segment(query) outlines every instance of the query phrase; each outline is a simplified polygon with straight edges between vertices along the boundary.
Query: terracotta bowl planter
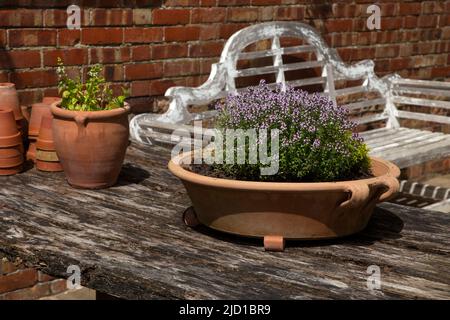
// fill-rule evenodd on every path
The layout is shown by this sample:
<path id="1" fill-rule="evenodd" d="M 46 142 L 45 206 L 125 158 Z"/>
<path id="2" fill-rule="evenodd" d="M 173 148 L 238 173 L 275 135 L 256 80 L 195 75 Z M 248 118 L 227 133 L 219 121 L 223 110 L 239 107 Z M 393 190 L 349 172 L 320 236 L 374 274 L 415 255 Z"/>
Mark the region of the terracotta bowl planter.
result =
<path id="1" fill-rule="evenodd" d="M 220 231 L 243 236 L 264 238 L 266 250 L 282 250 L 284 246 L 284 239 L 322 239 L 346 236 L 358 232 L 365 228 L 376 204 L 387 199 L 398 191 L 399 185 L 397 178 L 400 173 L 399 169 L 389 161 L 371 157 L 373 178 L 350 181 L 313 183 L 281 183 L 240 181 L 214 178 L 200 175 L 185 169 L 176 162 L 185 157 L 192 157 L 191 153 L 180 155 L 169 162 L 169 170 L 182 181 L 193 204 L 193 208 L 185 212 L 185 223 L 194 226 L 199 223 Z"/>
<path id="2" fill-rule="evenodd" d="M 59 101 L 51 105 L 51 110 L 54 117 L 53 124 L 53 137 L 56 151 L 68 181 L 74 187 L 94 189 L 104 188 L 114 185 L 118 178 L 128 145 L 129 133 L 129 126 L 128 115 L 131 109 L 127 103 L 124 107 L 112 110 L 88 112 L 67 110 L 59 108 Z"/>

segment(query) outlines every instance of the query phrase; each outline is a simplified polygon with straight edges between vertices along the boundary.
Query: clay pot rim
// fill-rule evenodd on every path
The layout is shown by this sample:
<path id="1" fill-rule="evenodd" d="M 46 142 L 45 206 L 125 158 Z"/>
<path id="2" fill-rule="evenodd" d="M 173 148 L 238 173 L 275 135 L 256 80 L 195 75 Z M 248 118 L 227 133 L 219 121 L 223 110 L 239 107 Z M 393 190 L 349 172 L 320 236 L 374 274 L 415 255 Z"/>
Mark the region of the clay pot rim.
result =
<path id="1" fill-rule="evenodd" d="M 123 107 L 110 110 L 92 111 L 75 111 L 63 109 L 59 107 L 61 101 L 58 101 L 51 104 L 50 107 L 52 114 L 60 118 L 69 119 L 73 120 L 77 117 L 82 117 L 90 120 L 110 118 L 130 113 L 131 109 L 129 104 L 126 101 Z"/>
<path id="2" fill-rule="evenodd" d="M 383 166 L 385 169 L 385 173 L 371 178 L 331 182 L 273 182 L 236 180 L 210 177 L 198 174 L 185 169 L 177 162 L 186 157 L 190 157 L 194 152 L 186 152 L 171 159 L 168 164 L 168 169 L 176 176 L 182 180 L 197 184 L 221 188 L 247 190 L 270 191 L 304 191 L 327 190 L 339 190 L 354 183 L 375 184 L 386 179 L 394 178 L 398 178 L 400 174 L 399 168 L 389 161 L 376 157 L 370 157 L 371 161 Z"/>
<path id="3" fill-rule="evenodd" d="M 15 86 L 15 84 L 14 83 L 6 82 L 0 82 L 0 88 L 14 88 Z"/>
<path id="4" fill-rule="evenodd" d="M 10 108 L 0 107 L 0 113 L 6 113 L 13 112 L 14 114 L 14 110 Z"/>
<path id="5" fill-rule="evenodd" d="M 20 115 L 16 117 L 16 112 L 14 112 L 14 110 L 10 108 L 6 108 L 2 107 L 1 109 L 0 107 L 0 113 L 4 113 L 12 111 L 14 115 L 14 119 L 16 122 L 19 121 L 23 120 L 24 118 L 22 114 L 20 112 Z"/>
<path id="6" fill-rule="evenodd" d="M 19 145 L 22 143 L 22 139 L 21 134 L 19 131 L 18 133 L 10 136 L 0 136 L 0 147 L 10 147 Z"/>

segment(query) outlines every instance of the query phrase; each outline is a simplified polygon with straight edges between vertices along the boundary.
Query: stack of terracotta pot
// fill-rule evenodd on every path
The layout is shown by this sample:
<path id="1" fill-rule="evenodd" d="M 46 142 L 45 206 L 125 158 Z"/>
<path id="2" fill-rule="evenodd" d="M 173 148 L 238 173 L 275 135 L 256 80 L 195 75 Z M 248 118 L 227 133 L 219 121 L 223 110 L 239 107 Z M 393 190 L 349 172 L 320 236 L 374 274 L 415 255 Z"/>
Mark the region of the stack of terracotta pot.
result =
<path id="1" fill-rule="evenodd" d="M 53 172 L 62 171 L 62 167 L 60 163 L 59 159 L 55 150 L 53 138 L 52 127 L 53 116 L 44 115 L 42 118 L 38 137 L 36 143 L 36 168 L 42 171 L 46 171 Z"/>
<path id="2" fill-rule="evenodd" d="M 36 144 L 38 137 L 42 119 L 45 116 L 51 116 L 50 105 L 60 99 L 57 97 L 45 97 L 41 103 L 36 103 L 31 106 L 31 112 L 27 109 L 22 109 L 29 123 L 28 128 L 28 138 L 30 143 L 27 154 L 27 159 L 36 162 Z"/>
<path id="3" fill-rule="evenodd" d="M 5 110 L 9 109 L 13 111 L 15 121 L 18 129 L 21 133 L 23 137 L 26 137 L 26 123 L 22 114 L 20 106 L 17 92 L 13 83 L 0 83 L 0 109 Z"/>
<path id="4" fill-rule="evenodd" d="M 0 109 L 0 175 L 11 175 L 19 173 L 23 168 L 24 159 L 23 154 L 24 151 L 21 132 L 18 130 L 13 110 L 9 109 Z"/>
<path id="5" fill-rule="evenodd" d="M 21 133 L 26 133 L 26 126 L 20 108 L 18 96 L 15 87 L 14 83 L 0 83 L 0 175 L 10 175 L 18 173 L 22 170 L 24 160 L 23 156 L 24 148 L 22 139 L 26 136 Z"/>

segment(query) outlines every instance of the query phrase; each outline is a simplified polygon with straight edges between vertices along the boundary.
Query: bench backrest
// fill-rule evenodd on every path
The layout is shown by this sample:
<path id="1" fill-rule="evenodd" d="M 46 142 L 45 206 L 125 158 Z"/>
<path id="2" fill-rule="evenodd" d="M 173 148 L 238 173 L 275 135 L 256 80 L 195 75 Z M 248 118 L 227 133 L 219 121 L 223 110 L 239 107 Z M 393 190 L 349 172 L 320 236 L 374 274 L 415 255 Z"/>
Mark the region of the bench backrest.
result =
<path id="1" fill-rule="evenodd" d="M 394 115 L 395 107 L 386 103 L 387 87 L 386 82 L 378 78 L 374 72 L 374 63 L 368 59 L 352 65 L 345 64 L 334 49 L 329 48 L 317 31 L 309 25 L 296 22 L 269 22 L 254 25 L 240 30 L 230 37 L 223 50 L 219 63 L 213 65 L 210 77 L 205 84 L 197 88 L 191 88 L 175 87 L 168 90 L 165 95 L 173 98 L 169 114 L 177 109 L 178 115 L 172 115 L 173 119 L 177 118 L 187 120 L 190 116 L 187 110 L 187 105 L 204 104 L 244 88 L 237 86 L 237 81 L 250 77 L 266 77 L 271 74 L 273 78 L 272 85 L 280 84 L 303 88 L 315 85 L 321 85 L 321 91 L 335 101 L 340 99 L 350 110 L 355 112 L 357 122 L 362 124 L 374 122 L 387 121 L 388 127 L 397 125 Z M 265 40 L 271 44 L 269 49 L 249 51 L 245 50 Z M 310 57 L 312 60 L 285 62 L 287 55 L 295 56 L 299 54 L 303 57 Z M 258 66 L 250 62 L 265 59 L 273 59 L 269 65 Z M 247 62 L 247 68 L 239 68 L 241 61 Z M 294 44 L 289 46 L 282 46 L 283 40 L 287 40 L 288 44 Z M 343 87 L 335 86 L 339 82 L 345 82 Z M 299 79 L 286 76 L 291 75 L 300 75 Z M 374 92 L 369 98 L 365 93 Z M 295 40 L 299 40 L 299 44 L 295 45 Z M 313 74 L 310 78 L 304 76 Z"/>

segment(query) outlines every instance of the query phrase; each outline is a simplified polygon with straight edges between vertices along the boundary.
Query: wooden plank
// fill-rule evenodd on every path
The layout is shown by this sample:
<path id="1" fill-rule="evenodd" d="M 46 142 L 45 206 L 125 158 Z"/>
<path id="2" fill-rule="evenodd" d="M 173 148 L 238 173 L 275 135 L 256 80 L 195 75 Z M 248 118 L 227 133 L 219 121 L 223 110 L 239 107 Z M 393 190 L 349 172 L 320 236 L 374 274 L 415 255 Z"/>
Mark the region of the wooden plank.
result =
<path id="1" fill-rule="evenodd" d="M 298 87 L 311 85 L 316 84 L 324 84 L 326 80 L 324 77 L 314 77 L 310 78 L 300 79 L 296 80 L 286 81 L 286 83 L 293 87 Z"/>
<path id="2" fill-rule="evenodd" d="M 365 138 L 368 138 L 374 135 L 381 133 L 387 133 L 390 131 L 398 130 L 396 129 L 389 128 L 383 127 L 381 128 L 371 129 L 364 131 L 360 132 L 359 134 Z"/>
<path id="3" fill-rule="evenodd" d="M 400 118 L 413 119 L 423 121 L 438 122 L 436 123 L 450 124 L 450 117 L 439 115 L 429 114 L 404 111 L 399 110 L 398 113 L 398 117 Z"/>
<path id="4" fill-rule="evenodd" d="M 384 98 L 378 98 L 376 99 L 369 99 L 356 102 L 347 104 L 342 106 L 352 111 L 354 110 L 367 108 L 368 107 L 379 105 L 383 105 L 383 107 L 386 103 L 386 99 Z"/>
<path id="5" fill-rule="evenodd" d="M 389 119 L 387 115 L 380 114 L 376 114 L 376 115 L 365 116 L 353 119 L 353 121 L 354 121 L 359 124 L 363 124 L 373 122 L 385 120 Z"/>
<path id="6" fill-rule="evenodd" d="M 440 159 L 444 159 L 450 156 L 450 139 L 447 138 L 440 141 L 433 143 L 423 143 L 419 146 L 414 146 L 412 145 L 408 148 L 404 149 L 399 152 L 395 152 L 385 155 L 379 154 L 383 157 L 388 160 L 392 161 L 401 168 L 404 168 L 423 163 L 432 160 Z"/>
<path id="7" fill-rule="evenodd" d="M 450 97 L 450 90 L 434 89 L 430 88 L 418 87 L 414 87 L 400 86 L 398 87 L 394 87 L 393 90 L 394 94 L 398 96 L 405 95 L 403 94 L 432 95 L 446 97 Z"/>
<path id="8" fill-rule="evenodd" d="M 391 159 L 394 157 L 399 157 L 399 158 L 403 157 L 405 153 L 410 153 L 410 151 L 415 152 L 418 154 L 421 152 L 421 147 L 425 146 L 429 146 L 435 143 L 448 140 L 450 138 L 445 135 L 426 135 L 428 136 L 418 137 L 414 138 L 409 141 L 405 141 L 396 145 L 391 147 L 390 149 L 386 149 L 374 150 L 372 154 L 376 156 L 382 156 Z"/>
<path id="9" fill-rule="evenodd" d="M 241 52 L 238 57 L 239 60 L 246 60 L 260 58 L 273 56 L 281 54 L 281 55 L 286 54 L 290 54 L 306 52 L 313 52 L 316 50 L 313 46 L 309 45 L 300 45 L 298 46 L 286 47 L 278 49 L 263 50 L 250 52 Z"/>
<path id="10" fill-rule="evenodd" d="M 288 64 L 284 64 L 279 66 L 270 65 L 272 66 L 267 66 L 251 68 L 241 69 L 231 72 L 231 77 L 242 77 L 259 75 L 264 74 L 273 73 L 281 71 L 288 71 L 306 69 L 324 66 L 322 61 L 307 61 L 305 62 L 301 62 Z"/>
<path id="11" fill-rule="evenodd" d="M 189 146 L 204 147 L 210 142 L 210 137 L 206 135 L 202 135 L 202 138 L 195 138 L 191 137 L 191 138 L 184 136 L 167 133 L 165 133 L 154 131 L 146 131 L 145 137 L 150 140 L 153 144 L 160 145 L 173 148 L 174 144 L 184 148 Z"/>
<path id="12" fill-rule="evenodd" d="M 374 143 L 381 140 L 392 139 L 390 138 L 394 136 L 407 134 L 410 131 L 406 130 L 401 130 L 401 128 L 395 129 L 391 129 L 393 128 L 388 129 L 384 128 L 386 129 L 383 131 L 377 132 L 368 137 L 362 136 L 369 142 Z"/>
<path id="13" fill-rule="evenodd" d="M 368 145 L 370 145 L 371 149 L 374 150 L 380 147 L 383 148 L 389 145 L 404 141 L 411 139 L 415 137 L 422 137 L 425 135 L 434 134 L 428 131 L 412 130 L 402 130 L 404 131 L 399 131 L 394 134 L 375 138 L 373 139 L 369 139 L 366 141 Z"/>
<path id="14" fill-rule="evenodd" d="M 392 135 L 398 133 L 396 132 L 405 131 L 409 129 L 401 127 L 399 128 L 389 128 L 383 127 L 381 128 L 375 129 L 368 131 L 364 132 L 362 134 L 363 138 L 370 140 L 373 139 L 380 137 L 389 137 Z M 366 132 L 369 134 L 365 135 Z"/>
<path id="15" fill-rule="evenodd" d="M 426 87 L 431 88 L 429 87 L 435 88 L 450 89 L 450 82 L 439 81 L 421 80 L 409 79 L 399 78 L 393 80 L 393 84 L 396 85 L 405 85 L 421 87 Z"/>
<path id="16" fill-rule="evenodd" d="M 439 108 L 450 109 L 450 102 L 448 101 L 434 100 L 418 98 L 401 96 L 394 96 L 392 99 L 394 103 L 409 105 L 413 105 L 431 107 L 435 107 Z"/>
<path id="17" fill-rule="evenodd" d="M 53 276 L 68 277 L 66 272 L 69 265 L 80 265 L 82 285 L 125 299 L 324 299 L 450 299 L 450 238 L 447 227 L 450 223 L 450 215 L 386 203 L 378 206 L 367 228 L 353 237 L 319 242 L 288 242 L 286 251 L 281 253 L 263 252 L 262 241 L 230 236 L 201 227 L 195 230 L 187 227 L 182 223 L 181 212 L 191 204 L 181 183 L 166 170 L 170 151 L 157 147 L 138 147 L 133 144 L 129 148 L 118 185 L 109 189 L 95 191 L 74 189 L 66 184 L 63 173 L 46 173 L 31 169 L 22 174 L 0 178 L 0 235 L 0 252 L 11 259 L 19 256 L 27 266 L 35 267 Z M 367 289 L 367 268 L 373 264 L 381 268 L 381 291 L 373 292 Z"/>
<path id="18" fill-rule="evenodd" d="M 366 86 L 356 86 L 354 87 L 349 87 L 340 89 L 336 89 L 335 92 L 337 96 L 348 95 L 359 93 L 364 93 L 368 91 Z"/>
<path id="19" fill-rule="evenodd" d="M 395 152 L 402 148 L 411 148 L 412 146 L 417 147 L 420 142 L 427 143 L 433 142 L 445 139 L 444 135 L 442 133 L 425 132 L 421 133 L 413 133 L 410 135 L 404 136 L 397 138 L 390 139 L 387 141 L 378 144 L 372 147 L 373 154 L 387 154 L 392 151 Z"/>

